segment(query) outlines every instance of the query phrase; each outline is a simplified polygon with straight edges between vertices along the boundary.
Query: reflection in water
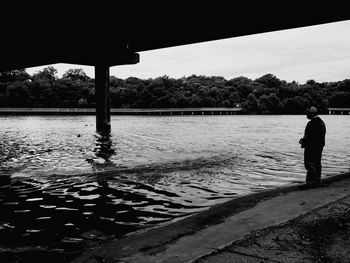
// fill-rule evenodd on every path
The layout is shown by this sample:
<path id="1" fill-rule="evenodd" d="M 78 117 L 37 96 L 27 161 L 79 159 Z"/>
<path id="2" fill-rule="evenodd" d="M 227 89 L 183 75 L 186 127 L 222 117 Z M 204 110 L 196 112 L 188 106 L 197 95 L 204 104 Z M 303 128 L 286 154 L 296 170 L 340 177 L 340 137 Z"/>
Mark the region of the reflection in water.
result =
<path id="1" fill-rule="evenodd" d="M 96 156 L 101 158 L 105 159 L 106 162 L 109 161 L 110 157 L 115 154 L 115 150 L 113 149 L 112 144 L 111 134 L 107 133 L 109 134 L 100 134 L 96 135 L 96 147 L 94 150 L 94 151 L 96 154 Z"/>
<path id="2" fill-rule="evenodd" d="M 112 135 L 109 133 L 97 133 L 95 136 L 95 147 L 93 151 L 98 159 L 88 158 L 86 158 L 86 161 L 91 165 L 93 170 L 96 171 L 114 168 L 116 168 L 116 165 L 111 161 L 111 157 L 115 154 L 115 150 L 113 148 Z M 103 161 L 101 164 L 101 159 L 103 159 Z"/>

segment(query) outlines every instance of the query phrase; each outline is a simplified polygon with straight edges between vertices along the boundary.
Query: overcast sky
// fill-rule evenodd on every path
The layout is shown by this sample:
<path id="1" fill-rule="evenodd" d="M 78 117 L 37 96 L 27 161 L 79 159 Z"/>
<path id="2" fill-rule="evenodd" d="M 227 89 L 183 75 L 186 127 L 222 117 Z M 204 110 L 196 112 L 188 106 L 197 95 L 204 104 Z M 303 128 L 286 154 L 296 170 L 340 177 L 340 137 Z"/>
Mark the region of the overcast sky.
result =
<path id="1" fill-rule="evenodd" d="M 253 79 L 269 73 L 273 74 L 280 79 L 290 82 L 294 80 L 302 84 L 311 79 L 321 82 L 338 81 L 350 78 L 350 20 L 340 22 L 253 35 L 206 42 L 169 48 L 159 49 L 140 53 L 140 62 L 135 65 L 126 65 L 111 67 L 109 75 L 124 79 L 131 76 L 143 79 L 154 78 L 165 75 L 175 78 L 192 75 L 221 76 L 230 79 L 240 76 L 244 76 Z M 88 76 L 94 78 L 94 67 L 69 64 L 52 64 L 58 71 L 59 78 L 67 70 L 71 68 L 82 68 Z M 27 68 L 30 74 L 42 69 L 43 67 Z"/>

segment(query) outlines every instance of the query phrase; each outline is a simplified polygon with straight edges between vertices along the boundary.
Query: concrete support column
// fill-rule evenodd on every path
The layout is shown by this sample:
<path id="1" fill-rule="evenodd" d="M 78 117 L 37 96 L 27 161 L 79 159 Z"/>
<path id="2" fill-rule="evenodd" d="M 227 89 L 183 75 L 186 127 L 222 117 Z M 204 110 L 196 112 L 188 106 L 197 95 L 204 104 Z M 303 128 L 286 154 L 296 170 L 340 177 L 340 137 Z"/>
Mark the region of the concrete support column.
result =
<path id="1" fill-rule="evenodd" d="M 110 133 L 111 129 L 110 118 L 110 107 L 109 84 L 109 66 L 105 65 L 95 65 L 95 87 L 96 109 L 96 131 L 100 133 Z"/>

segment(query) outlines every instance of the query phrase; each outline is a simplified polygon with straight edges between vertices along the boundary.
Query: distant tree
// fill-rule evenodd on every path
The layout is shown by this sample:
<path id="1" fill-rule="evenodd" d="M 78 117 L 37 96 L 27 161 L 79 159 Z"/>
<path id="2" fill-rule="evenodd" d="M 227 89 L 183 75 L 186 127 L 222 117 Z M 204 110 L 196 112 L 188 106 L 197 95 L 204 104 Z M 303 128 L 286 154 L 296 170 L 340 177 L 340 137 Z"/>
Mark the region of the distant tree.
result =
<path id="1" fill-rule="evenodd" d="M 316 85 L 316 81 L 311 79 L 309 80 L 308 81 L 307 79 L 306 84 L 312 86 Z"/>
<path id="2" fill-rule="evenodd" d="M 300 96 L 296 96 L 292 98 L 288 98 L 282 101 L 285 107 L 286 113 L 293 114 L 304 114 L 306 109 L 310 106 L 309 102 L 302 97 Z"/>
<path id="3" fill-rule="evenodd" d="M 230 100 L 225 100 L 222 102 L 222 106 L 225 107 L 232 107 L 232 102 L 228 101 Z"/>
<path id="4" fill-rule="evenodd" d="M 270 112 L 269 110 L 268 99 L 267 95 L 263 94 L 265 95 L 260 96 L 259 99 L 259 107 L 262 114 L 269 114 Z"/>
<path id="5" fill-rule="evenodd" d="M 262 113 L 269 114 L 277 114 L 282 112 L 284 107 L 283 106 L 280 100 L 275 93 L 272 93 L 267 96 L 266 95 L 262 95 L 259 99 L 260 103 L 260 109 Z"/>
<path id="6" fill-rule="evenodd" d="M 87 99 L 82 97 L 82 98 L 79 99 L 78 104 L 79 106 L 83 107 L 87 106 L 88 101 L 87 100 Z"/>
<path id="7" fill-rule="evenodd" d="M 118 78 L 114 76 L 110 76 L 110 86 L 113 87 L 123 86 L 124 82 L 123 80 Z"/>
<path id="8" fill-rule="evenodd" d="M 215 107 L 216 105 L 216 100 L 214 98 L 210 97 L 205 97 L 201 99 L 200 106 L 203 107 Z"/>
<path id="9" fill-rule="evenodd" d="M 253 89 L 251 85 L 243 84 L 239 86 L 238 85 L 237 90 L 238 92 L 240 97 L 242 100 L 246 100 L 249 94 L 251 94 L 253 91 Z"/>
<path id="10" fill-rule="evenodd" d="M 28 107 L 30 104 L 29 97 L 30 99 L 30 91 L 27 86 L 25 82 L 15 82 L 11 84 L 7 87 L 7 88 L 5 100 L 6 100 L 6 104 L 10 107 Z"/>
<path id="11" fill-rule="evenodd" d="M 329 106 L 332 107 L 350 107 L 350 92 L 338 91 L 336 91 L 330 96 L 329 101 Z"/>
<path id="12" fill-rule="evenodd" d="M 280 87 L 282 82 L 277 77 L 272 74 L 266 74 L 261 77 L 256 79 L 255 81 L 266 85 L 267 87 L 272 88 L 276 88 Z"/>
<path id="13" fill-rule="evenodd" d="M 172 96 L 168 95 L 165 96 L 160 98 L 159 97 L 156 101 L 157 107 L 162 108 L 171 108 L 176 106 L 176 101 Z"/>
<path id="14" fill-rule="evenodd" d="M 189 99 L 189 98 L 182 94 L 181 93 L 178 97 L 177 101 L 177 105 L 176 106 L 181 108 L 185 107 L 189 107 L 190 106 Z"/>
<path id="15" fill-rule="evenodd" d="M 300 90 L 300 85 L 294 81 L 291 83 L 286 84 L 288 85 L 282 85 L 278 91 L 278 97 L 282 100 L 284 99 L 293 97 L 297 95 L 299 90 Z"/>
<path id="16" fill-rule="evenodd" d="M 52 66 L 49 66 L 42 69 L 42 70 L 37 72 L 32 75 L 32 77 L 34 80 L 37 79 L 45 79 L 51 81 L 55 81 L 57 78 L 57 69 Z"/>
<path id="17" fill-rule="evenodd" d="M 26 72 L 26 69 L 19 69 L 17 70 L 13 70 L 4 72 L 0 72 L 0 82 L 14 82 L 18 81 L 19 82 L 27 80 L 30 80 L 31 76 Z"/>
<path id="18" fill-rule="evenodd" d="M 259 101 L 253 93 L 250 93 L 247 98 L 247 99 L 243 104 L 243 109 L 249 113 L 254 114 L 258 114 L 259 112 Z"/>
<path id="19" fill-rule="evenodd" d="M 236 88 L 243 85 L 249 85 L 252 81 L 252 80 L 246 77 L 242 76 L 236 78 L 234 78 L 227 81 L 227 85 L 232 86 Z"/>
<path id="20" fill-rule="evenodd" d="M 112 107 L 129 108 L 178 107 L 232 107 L 239 104 L 244 109 L 245 113 L 256 114 L 304 114 L 307 107 L 315 104 L 321 111 L 325 111 L 328 107 L 350 107 L 350 78 L 342 81 L 319 83 L 314 80 L 309 80 L 304 84 L 300 84 L 295 81 L 288 83 L 271 74 L 267 74 L 254 80 L 242 76 L 228 80 L 220 76 L 213 76 L 193 75 L 176 79 L 165 75 L 154 79 L 141 79 L 134 77 L 130 77 L 125 80 L 110 76 L 110 98 Z M 23 69 L 0 73 L 0 107 L 95 107 L 95 86 L 94 79 L 89 78 L 82 69 L 68 69 L 61 78 L 57 78 L 57 71 L 54 67 L 49 66 L 31 76 Z"/>
<path id="21" fill-rule="evenodd" d="M 350 79 L 346 79 L 344 80 L 339 82 L 337 86 L 336 87 L 337 90 L 340 91 L 345 91 L 350 92 Z"/>
<path id="22" fill-rule="evenodd" d="M 62 79 L 64 79 L 72 81 L 86 81 L 90 79 L 83 70 L 82 68 L 77 68 L 75 69 L 70 69 L 65 72 L 62 77 Z"/>
<path id="23" fill-rule="evenodd" d="M 222 101 L 222 95 L 223 91 L 217 87 L 216 86 L 212 86 L 209 90 L 208 95 L 216 101 Z"/>

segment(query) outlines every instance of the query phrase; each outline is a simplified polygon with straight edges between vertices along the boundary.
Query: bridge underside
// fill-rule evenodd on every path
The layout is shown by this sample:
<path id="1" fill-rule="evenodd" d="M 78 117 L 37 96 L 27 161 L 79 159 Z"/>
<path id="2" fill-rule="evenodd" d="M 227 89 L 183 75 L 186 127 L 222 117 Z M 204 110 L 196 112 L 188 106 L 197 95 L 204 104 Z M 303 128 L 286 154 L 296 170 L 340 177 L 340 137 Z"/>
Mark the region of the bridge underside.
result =
<path id="1" fill-rule="evenodd" d="M 139 57 L 138 52 L 181 45 L 260 33 L 340 21 L 350 19 L 346 6 L 326 1 L 320 2 L 315 6 L 305 6 L 305 1 L 296 1 L 291 3 L 271 4 L 264 2 L 244 4 L 244 1 L 226 4 L 213 3 L 209 4 L 202 3 L 198 6 L 182 5 L 178 2 L 165 5 L 153 5 L 148 1 L 143 5 L 131 1 L 129 6 L 124 5 L 110 6 L 105 3 L 98 4 L 91 7 L 84 5 L 37 6 L 33 3 L 23 4 L 19 7 L 7 5 L 2 8 L 2 14 L 0 21 L 2 28 L 0 46 L 0 72 L 17 69 L 59 63 L 68 63 L 95 66 L 96 101 L 97 131 L 106 131 L 110 130 L 109 95 L 109 67 L 113 66 L 139 63 Z"/>

